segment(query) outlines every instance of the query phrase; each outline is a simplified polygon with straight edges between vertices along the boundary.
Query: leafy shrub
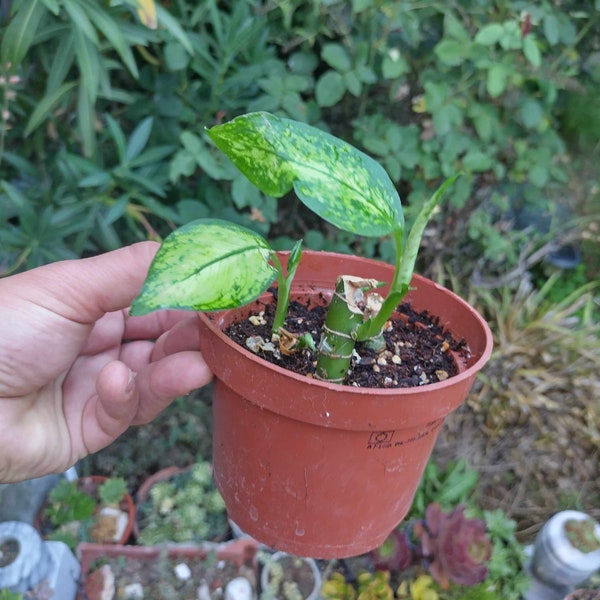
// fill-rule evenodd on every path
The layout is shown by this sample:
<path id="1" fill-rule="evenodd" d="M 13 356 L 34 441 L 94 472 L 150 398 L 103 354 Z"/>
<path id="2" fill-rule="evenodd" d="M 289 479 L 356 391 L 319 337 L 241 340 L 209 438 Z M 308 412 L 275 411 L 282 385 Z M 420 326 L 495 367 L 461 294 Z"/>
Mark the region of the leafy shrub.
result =
<path id="1" fill-rule="evenodd" d="M 300 232 L 314 247 L 351 251 L 352 244 L 326 227 L 320 228 L 293 202 L 284 210 L 245 183 L 213 149 L 204 135 L 204 128 L 246 111 L 265 110 L 330 129 L 380 158 L 406 198 L 413 216 L 439 179 L 459 169 L 469 175 L 460 179 L 451 202 L 441 209 L 436 233 L 426 241 L 425 262 L 452 260 L 458 246 L 472 257 L 455 265 L 461 274 L 469 274 L 476 259 L 493 273 L 515 263 L 524 244 L 539 245 L 565 222 L 559 210 L 572 174 L 569 140 L 582 136 L 581 101 L 598 86 L 596 9 L 589 3 L 523 5 L 519 0 L 469 0 L 458 8 L 444 3 L 407 4 L 399 0 L 321 1 L 279 0 L 265 4 L 256 0 L 218 3 L 213 0 L 156 4 L 158 27 L 153 31 L 139 21 L 134 0 L 101 4 L 61 0 L 13 1 L 11 18 L 0 22 L 2 76 L 21 78 L 1 98 L 11 118 L 1 122 L 0 143 L 1 268 L 6 272 L 62 258 L 98 252 L 144 238 L 161 237 L 174 226 L 195 218 L 210 216 L 236 220 L 274 238 Z M 550 228 L 520 230 L 519 219 L 533 212 L 549 220 Z M 388 259 L 390 246 L 375 240 L 360 250 Z"/>

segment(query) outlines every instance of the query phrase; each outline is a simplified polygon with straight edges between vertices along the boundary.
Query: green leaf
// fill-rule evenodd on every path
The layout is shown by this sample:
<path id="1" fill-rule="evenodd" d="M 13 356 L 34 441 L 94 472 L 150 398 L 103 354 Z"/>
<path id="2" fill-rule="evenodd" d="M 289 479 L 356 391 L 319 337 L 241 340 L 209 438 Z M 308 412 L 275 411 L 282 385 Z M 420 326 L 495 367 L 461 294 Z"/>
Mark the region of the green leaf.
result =
<path id="1" fill-rule="evenodd" d="M 55 107 L 77 84 L 76 82 L 69 82 L 63 84 L 56 90 L 50 94 L 45 95 L 37 105 L 30 117 L 24 133 L 25 137 L 29 135 L 38 127 L 39 127 L 50 114 Z"/>
<path id="2" fill-rule="evenodd" d="M 107 112 L 105 116 L 108 128 L 116 149 L 119 163 L 125 163 L 126 141 L 125 135 L 123 132 L 118 122 Z"/>
<path id="3" fill-rule="evenodd" d="M 225 180 L 230 179 L 234 170 L 231 168 L 230 163 L 224 164 L 225 160 L 218 160 L 222 156 L 216 155 L 203 139 L 186 130 L 180 135 L 180 140 L 185 149 L 194 156 L 196 164 L 213 179 L 220 180 Z"/>
<path id="4" fill-rule="evenodd" d="M 16 187 L 4 179 L 0 181 L 1 186 L 4 190 L 8 197 L 10 201 L 12 201 L 13 205 L 21 209 L 25 209 L 29 205 L 29 201 L 25 195 Z"/>
<path id="5" fill-rule="evenodd" d="M 489 155 L 477 150 L 471 150 L 466 153 L 462 160 L 464 169 L 470 172 L 483 172 L 487 170 L 491 167 L 492 161 L 491 157 Z"/>
<path id="6" fill-rule="evenodd" d="M 554 14 L 545 14 L 543 21 L 543 28 L 545 36 L 549 44 L 552 46 L 556 45 L 559 41 L 560 36 L 559 33 L 559 22 L 557 18 Z"/>
<path id="7" fill-rule="evenodd" d="M 487 79 L 487 90 L 491 97 L 498 97 L 503 93 L 506 87 L 506 82 L 508 73 L 506 67 L 501 64 L 495 64 L 489 69 Z"/>
<path id="8" fill-rule="evenodd" d="M 525 56 L 529 62 L 533 67 L 538 68 L 541 66 L 541 59 L 542 61 L 541 53 L 535 39 L 534 35 L 527 35 L 523 40 L 523 52 Z"/>
<path id="9" fill-rule="evenodd" d="M 389 51 L 384 57 L 382 63 L 382 74 L 385 79 L 395 79 L 409 71 L 409 65 L 403 56 L 398 52 Z"/>
<path id="10" fill-rule="evenodd" d="M 71 20 L 76 31 L 82 34 L 95 45 L 98 45 L 99 41 L 96 31 L 84 9 L 76 0 L 63 0 L 63 5 Z"/>
<path id="11" fill-rule="evenodd" d="M 444 28 L 445 34 L 454 39 L 467 44 L 470 42 L 470 37 L 469 33 L 460 20 L 449 11 L 445 14 L 444 21 Z"/>
<path id="12" fill-rule="evenodd" d="M 202 219 L 192 222 L 171 233 L 163 242 L 153 261 L 141 292 L 132 303 L 131 315 L 139 315 L 165 308 L 210 311 L 237 307 L 248 303 L 260 295 L 274 280 L 277 271 L 269 262 L 272 251 L 267 241 L 255 232 L 229 222 L 213 219 Z"/>
<path id="13" fill-rule="evenodd" d="M 108 185 L 112 182 L 112 178 L 109 172 L 103 171 L 98 171 L 85 177 L 78 182 L 78 187 L 82 188 L 91 187 L 96 187 Z"/>
<path id="14" fill-rule="evenodd" d="M 94 103 L 87 92 L 84 86 L 80 85 L 78 90 L 77 113 L 77 118 L 83 149 L 83 154 L 87 157 L 92 157 L 95 153 L 96 147 Z"/>
<path id="15" fill-rule="evenodd" d="M 466 45 L 464 43 L 454 40 L 443 40 L 433 49 L 436 55 L 442 63 L 451 66 L 457 66 L 463 63 Z"/>
<path id="16" fill-rule="evenodd" d="M 112 46 L 118 53 L 124 63 L 132 75 L 136 78 L 138 77 L 138 71 L 134 56 L 117 21 L 110 16 L 106 11 L 95 3 L 86 2 L 85 7 L 89 17 L 96 27 L 108 39 Z"/>
<path id="17" fill-rule="evenodd" d="M 41 0 L 48 10 L 52 12 L 57 17 L 60 11 L 60 7 L 58 1 L 59 0 Z"/>
<path id="18" fill-rule="evenodd" d="M 21 2 L 8 27 L 4 31 L 0 51 L 2 64 L 11 64 L 13 68 L 19 65 L 23 60 L 35 38 L 39 24 L 46 11 L 46 7 L 38 0 L 30 0 L 27 2 Z"/>
<path id="19" fill-rule="evenodd" d="M 165 28 L 185 49 L 190 55 L 194 55 L 193 47 L 187 34 L 176 19 L 160 4 L 157 1 L 156 8 L 157 20 L 160 26 Z"/>
<path id="20" fill-rule="evenodd" d="M 492 24 L 485 25 L 476 35 L 474 40 L 475 42 L 483 45 L 490 46 L 495 44 L 501 39 L 504 34 L 504 29 L 502 25 L 498 23 L 490 23 Z"/>
<path id="21" fill-rule="evenodd" d="M 82 85 L 89 98 L 91 103 L 94 104 L 98 94 L 100 79 L 100 63 L 98 51 L 94 44 L 84 35 L 78 29 L 74 29 L 74 50 L 78 65 Z"/>
<path id="22" fill-rule="evenodd" d="M 356 97 L 360 96 L 362 89 L 362 84 L 354 71 L 349 71 L 343 75 L 345 86 L 352 95 Z"/>
<path id="23" fill-rule="evenodd" d="M 322 75 L 317 82 L 315 90 L 315 94 L 318 105 L 322 107 L 328 107 L 336 105 L 342 98 L 346 90 L 343 77 L 338 71 L 329 70 Z"/>
<path id="24" fill-rule="evenodd" d="M 349 144 L 319 129 L 302 123 L 276 117 L 267 113 L 250 113 L 208 130 L 208 135 L 250 181 L 269 196 L 281 197 L 293 189 L 302 202 L 322 218 L 343 230 L 366 236 L 386 235 L 402 228 L 404 223 L 401 203 L 396 189 L 382 166 L 373 159 Z"/>
<path id="25" fill-rule="evenodd" d="M 451 132 L 453 128 L 461 124 L 463 117 L 463 113 L 461 109 L 454 104 L 446 104 L 433 113 L 433 123 L 436 133 L 441 136 Z"/>
<path id="26" fill-rule="evenodd" d="M 339 44 L 330 43 L 324 45 L 321 55 L 322 59 L 331 67 L 336 70 L 343 72 L 348 71 L 351 67 L 351 60 L 345 48 Z"/>
<path id="27" fill-rule="evenodd" d="M 169 71 L 176 71 L 185 69 L 189 63 L 190 57 L 183 46 L 177 42 L 173 41 L 167 43 L 165 47 L 165 54 L 164 54 L 167 67 Z"/>
<path id="28" fill-rule="evenodd" d="M 407 290 L 411 280 L 418 252 L 424 231 L 435 209 L 441 201 L 446 191 L 456 180 L 462 174 L 459 173 L 445 180 L 429 199 L 425 203 L 421 209 L 414 222 L 407 237 L 406 245 L 402 257 L 395 281 L 394 291 L 398 290 L 403 291 L 404 286 Z"/>
<path id="29" fill-rule="evenodd" d="M 544 113 L 542 105 L 538 101 L 531 99 L 527 99 L 520 108 L 520 111 L 523 123 L 527 128 L 532 129 L 538 126 L 542 120 Z"/>
<path id="30" fill-rule="evenodd" d="M 130 137 L 125 150 L 125 163 L 129 163 L 133 159 L 139 155 L 147 144 L 153 125 L 153 117 L 147 117 L 135 128 Z"/>
<path id="31" fill-rule="evenodd" d="M 72 65 L 75 58 L 73 38 L 73 32 L 65 28 L 64 34 L 60 35 L 60 41 L 54 54 L 51 67 L 46 84 L 46 93 L 50 93 L 56 90 L 64 81 Z"/>

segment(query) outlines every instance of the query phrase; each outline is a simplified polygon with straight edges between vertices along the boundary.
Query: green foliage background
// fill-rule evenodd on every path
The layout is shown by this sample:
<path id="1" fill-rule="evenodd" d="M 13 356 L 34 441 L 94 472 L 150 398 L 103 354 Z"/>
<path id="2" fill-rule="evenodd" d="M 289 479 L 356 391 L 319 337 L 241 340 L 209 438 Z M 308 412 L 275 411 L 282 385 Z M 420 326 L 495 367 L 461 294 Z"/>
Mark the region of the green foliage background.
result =
<path id="1" fill-rule="evenodd" d="M 467 271 L 477 260 L 495 274 L 517 263 L 525 245 L 540 245 L 565 229 L 565 207 L 570 218 L 596 211 L 597 195 L 580 192 L 585 201 L 579 206 L 572 188 L 581 148 L 594 155 L 600 123 L 597 102 L 600 79 L 600 1 L 467 0 L 459 3 L 368 0 L 265 0 L 157 2 L 158 29 L 148 29 L 137 19 L 135 0 L 115 0 L 101 3 L 78 0 L 12 0 L 10 14 L 0 15 L 0 271 L 5 274 L 54 260 L 96 253 L 146 238 L 159 239 L 175 227 L 197 217 L 223 217 L 251 227 L 285 247 L 300 236 L 311 248 L 350 251 L 391 258 L 386 240 L 359 240 L 316 222 L 296 202 L 279 209 L 275 200 L 258 192 L 212 146 L 203 129 L 248 111 L 266 110 L 331 130 L 380 160 L 400 190 L 410 218 L 440 180 L 461 169 L 466 173 L 438 217 L 436 239 L 425 244 L 424 261 L 455 260 L 454 268 Z M 519 222 L 529 214 L 529 229 Z"/>

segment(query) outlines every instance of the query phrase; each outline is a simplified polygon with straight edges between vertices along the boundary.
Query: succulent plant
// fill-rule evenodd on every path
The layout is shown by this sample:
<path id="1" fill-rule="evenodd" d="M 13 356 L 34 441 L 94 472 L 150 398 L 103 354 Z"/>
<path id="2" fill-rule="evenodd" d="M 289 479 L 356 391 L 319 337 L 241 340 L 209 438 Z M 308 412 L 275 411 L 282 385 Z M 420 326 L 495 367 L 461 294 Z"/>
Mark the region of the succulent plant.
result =
<path id="1" fill-rule="evenodd" d="M 405 528 L 396 528 L 388 537 L 382 545 L 371 552 L 370 557 L 373 563 L 375 569 L 385 570 L 394 572 L 404 570 L 412 564 L 415 558 L 414 548 L 409 539 L 408 532 Z"/>
<path id="2" fill-rule="evenodd" d="M 439 598 L 438 594 L 435 588 L 435 584 L 431 576 L 424 574 L 419 576 L 413 581 L 403 581 L 400 585 L 397 592 L 397 596 L 399 600 L 438 600 Z"/>
<path id="3" fill-rule="evenodd" d="M 600 541 L 596 534 L 596 529 L 597 525 L 595 520 L 591 518 L 585 519 L 569 519 L 564 525 L 565 532 L 571 545 L 584 553 L 590 553 L 600 549 Z"/>
<path id="4" fill-rule="evenodd" d="M 390 585 L 390 575 L 389 571 L 383 571 L 379 570 L 372 573 L 366 571 L 359 574 L 357 579 L 358 587 L 358 600 L 393 600 L 394 593 Z"/>
<path id="5" fill-rule="evenodd" d="M 321 597 L 325 600 L 355 600 L 356 596 L 356 592 L 352 583 L 348 582 L 343 574 L 338 572 L 333 572 L 329 578 L 324 581 L 320 591 Z"/>
<path id="6" fill-rule="evenodd" d="M 423 555 L 431 561 L 430 572 L 443 589 L 448 589 L 451 582 L 463 585 L 473 585 L 484 580 L 488 573 L 487 563 L 491 557 L 492 545 L 486 533 L 486 526 L 483 520 L 465 517 L 465 505 L 459 505 L 448 513 L 444 512 L 438 503 L 432 503 L 427 508 L 424 521 L 414 525 L 414 532 L 421 542 Z"/>
<path id="7" fill-rule="evenodd" d="M 228 529 L 225 504 L 212 479 L 211 465 L 205 461 L 194 464 L 191 468 L 168 479 L 157 483 L 150 489 L 149 498 L 140 504 L 138 514 L 140 530 L 139 542 L 144 545 L 151 545 L 164 542 L 200 542 L 217 538 L 225 533 Z"/>

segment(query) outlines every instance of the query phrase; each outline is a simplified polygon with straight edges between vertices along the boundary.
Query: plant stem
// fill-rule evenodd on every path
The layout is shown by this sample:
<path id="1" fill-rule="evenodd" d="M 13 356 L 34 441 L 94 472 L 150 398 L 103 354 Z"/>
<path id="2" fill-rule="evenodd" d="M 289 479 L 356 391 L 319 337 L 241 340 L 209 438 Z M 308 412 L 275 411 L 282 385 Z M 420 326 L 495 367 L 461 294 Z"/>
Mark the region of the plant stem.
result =
<path id="1" fill-rule="evenodd" d="M 334 383 L 342 383 L 347 375 L 353 350 L 356 343 L 355 332 L 357 326 L 361 324 L 363 318 L 361 313 L 353 312 L 349 306 L 349 299 L 346 295 L 344 280 L 341 276 L 337 281 L 333 297 L 329 306 L 322 336 L 318 346 L 318 352 L 316 374 L 317 379 L 330 381 Z"/>
<path id="2" fill-rule="evenodd" d="M 277 271 L 278 291 L 276 309 L 272 327 L 272 332 L 277 333 L 281 327 L 283 327 L 288 310 L 292 282 L 301 258 L 301 248 L 302 240 L 299 240 L 294 246 L 289 255 L 287 267 L 287 275 L 284 275 L 283 268 L 279 259 L 275 253 L 272 254 L 272 259 Z"/>

